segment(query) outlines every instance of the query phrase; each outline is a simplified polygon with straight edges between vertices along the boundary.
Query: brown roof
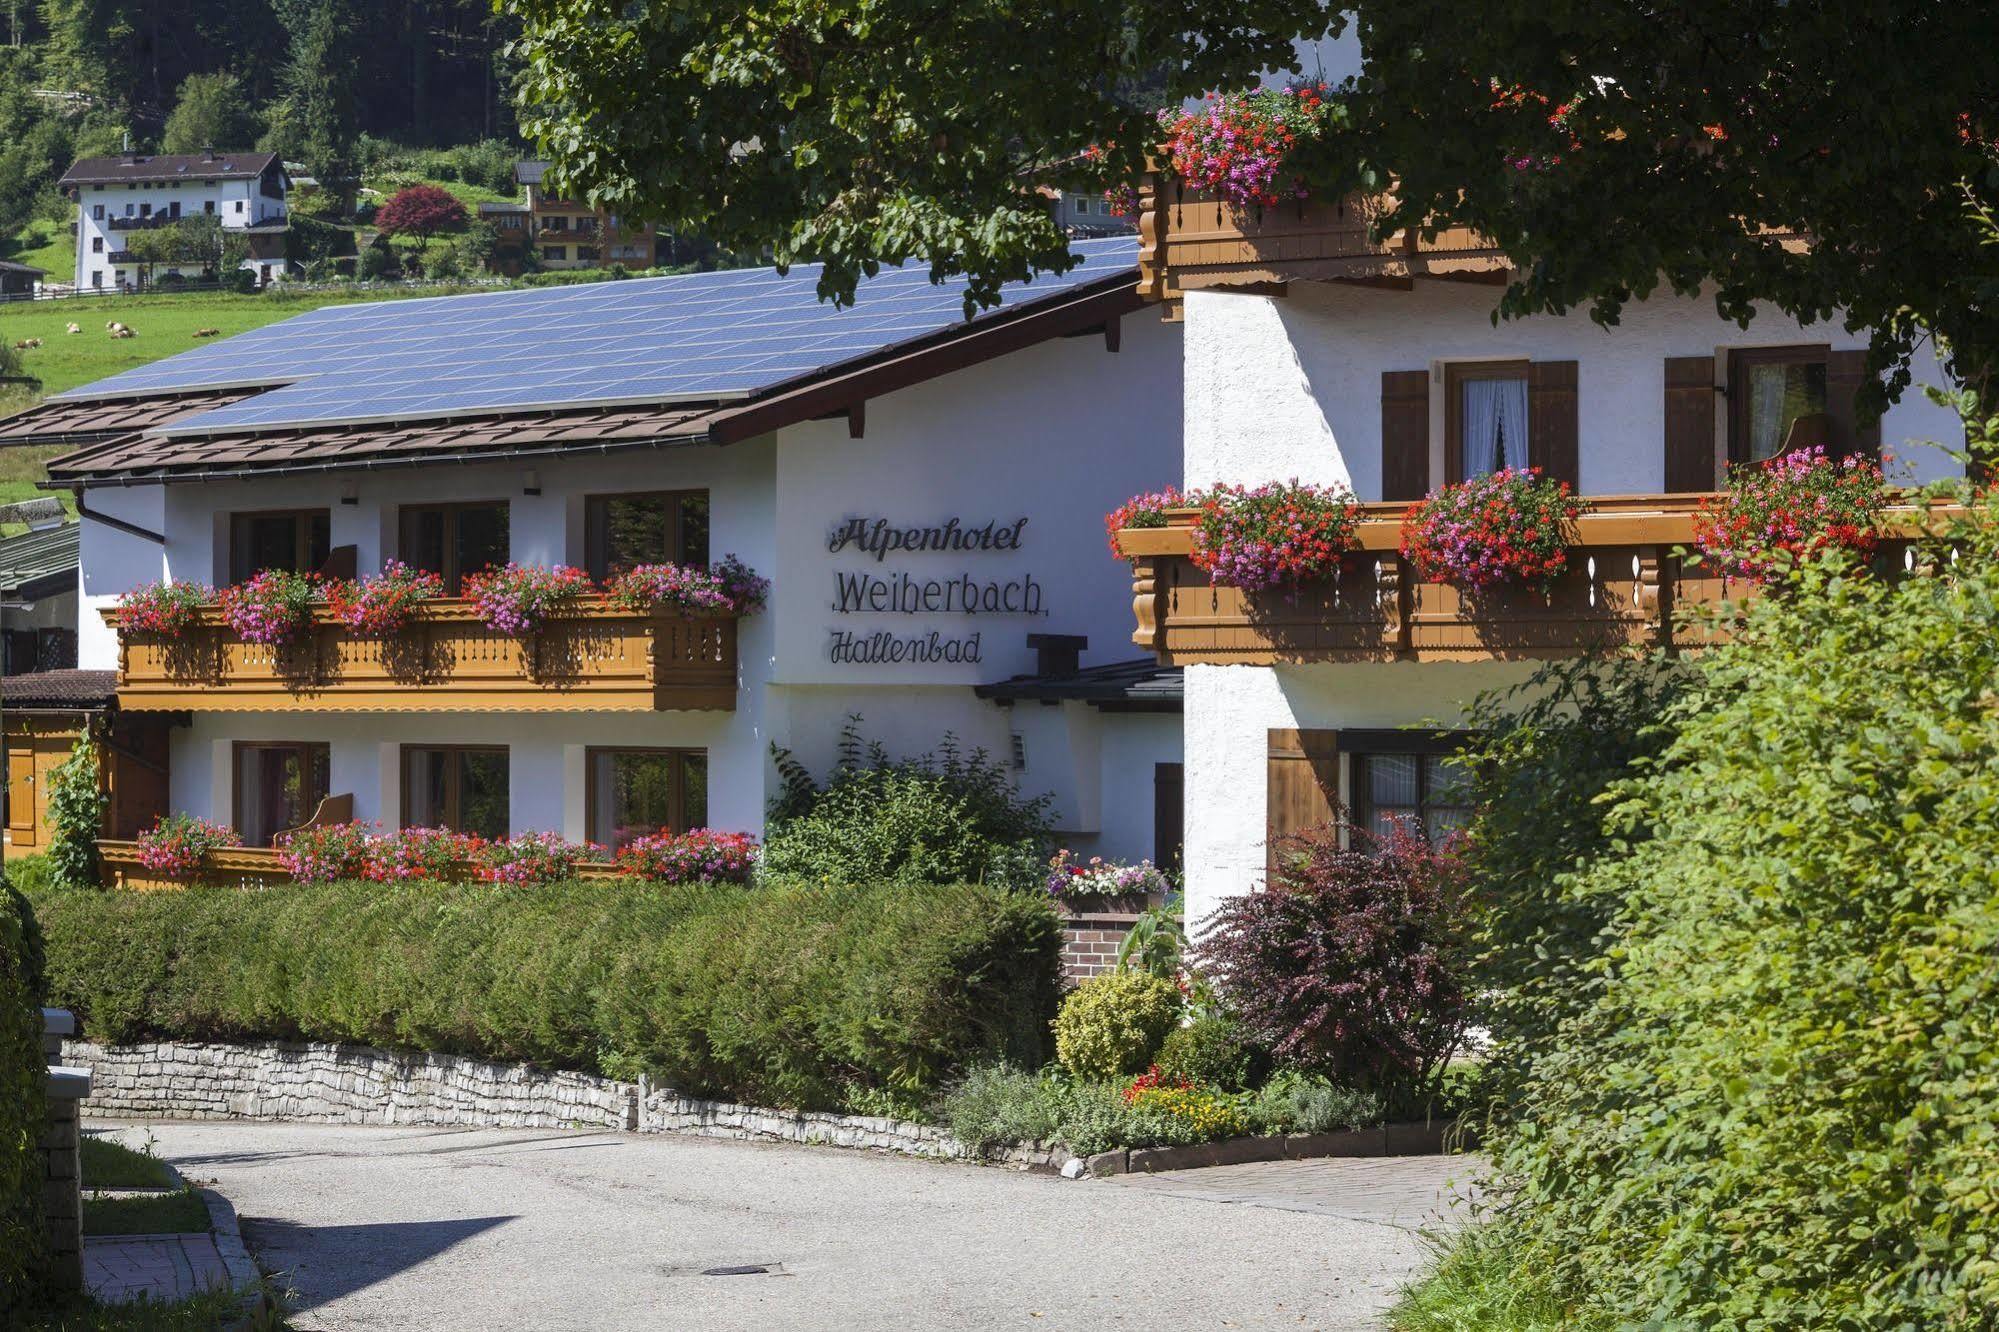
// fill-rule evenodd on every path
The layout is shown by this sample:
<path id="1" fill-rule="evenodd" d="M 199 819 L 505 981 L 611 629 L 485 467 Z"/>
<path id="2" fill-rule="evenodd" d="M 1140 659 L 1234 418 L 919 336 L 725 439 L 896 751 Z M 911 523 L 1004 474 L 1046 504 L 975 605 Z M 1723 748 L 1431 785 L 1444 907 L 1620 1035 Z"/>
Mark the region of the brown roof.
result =
<path id="1" fill-rule="evenodd" d="M 65 669 L 29 673 L 0 677 L 0 698 L 9 709 L 54 708 L 100 708 L 112 702 L 116 692 L 116 671 Z"/>
<path id="2" fill-rule="evenodd" d="M 78 401 L 50 400 L 0 420 L 0 446 L 28 445 L 46 443 L 79 443 L 92 438 L 105 438 L 159 427 L 186 416 L 231 404 L 263 391 L 259 389 L 235 389 L 160 396 Z"/>
<path id="3" fill-rule="evenodd" d="M 161 437 L 134 431 L 49 461 L 50 480 L 191 478 L 230 474 L 351 466 L 405 465 L 418 461 L 549 451 L 576 452 L 705 439 L 713 408 L 621 407 L 460 418 L 406 425 L 343 425 L 278 429 L 254 433 Z"/>
<path id="4" fill-rule="evenodd" d="M 58 182 L 64 185 L 140 183 L 157 180 L 254 178 L 278 160 L 276 153 L 250 151 L 230 152 L 217 151 L 211 154 L 129 154 L 79 159 Z"/>

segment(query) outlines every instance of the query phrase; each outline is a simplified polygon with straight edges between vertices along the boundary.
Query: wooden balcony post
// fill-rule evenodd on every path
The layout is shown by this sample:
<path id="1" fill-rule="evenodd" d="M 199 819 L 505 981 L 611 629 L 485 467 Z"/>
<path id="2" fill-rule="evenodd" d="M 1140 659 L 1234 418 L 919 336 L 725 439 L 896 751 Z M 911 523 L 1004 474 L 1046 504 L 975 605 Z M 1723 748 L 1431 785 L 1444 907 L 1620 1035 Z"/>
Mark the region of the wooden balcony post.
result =
<path id="1" fill-rule="evenodd" d="M 1133 591 L 1132 603 L 1135 625 L 1132 641 L 1138 647 L 1155 652 L 1164 660 L 1164 646 L 1159 631 L 1158 561 L 1148 557 L 1131 560 Z"/>

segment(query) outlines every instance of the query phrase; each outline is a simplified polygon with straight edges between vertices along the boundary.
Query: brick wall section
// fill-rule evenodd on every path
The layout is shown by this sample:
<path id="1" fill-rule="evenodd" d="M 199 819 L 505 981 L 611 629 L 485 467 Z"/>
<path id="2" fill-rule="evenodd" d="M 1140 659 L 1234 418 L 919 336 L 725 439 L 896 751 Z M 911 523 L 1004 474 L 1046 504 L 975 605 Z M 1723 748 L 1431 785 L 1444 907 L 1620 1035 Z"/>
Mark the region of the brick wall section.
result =
<path id="1" fill-rule="evenodd" d="M 1113 970 L 1119 948 L 1137 918 L 1135 913 L 1103 912 L 1071 915 L 1066 920 L 1061 958 L 1064 984 L 1070 987 Z"/>

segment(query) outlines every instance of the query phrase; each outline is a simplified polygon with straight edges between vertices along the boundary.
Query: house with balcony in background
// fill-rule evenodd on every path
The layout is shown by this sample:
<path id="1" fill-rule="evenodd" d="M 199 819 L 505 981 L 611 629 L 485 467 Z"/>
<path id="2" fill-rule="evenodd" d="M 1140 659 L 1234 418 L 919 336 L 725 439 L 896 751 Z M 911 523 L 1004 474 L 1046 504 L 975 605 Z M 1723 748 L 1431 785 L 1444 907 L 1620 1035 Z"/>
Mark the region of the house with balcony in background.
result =
<path id="1" fill-rule="evenodd" d="M 185 218 L 214 215 L 224 230 L 244 237 L 249 252 L 239 265 L 265 284 L 287 276 L 288 176 L 276 153 L 209 150 L 196 154 L 122 154 L 78 160 L 58 183 L 77 204 L 75 288 L 80 290 L 132 288 L 147 280 L 148 266 L 134 255 L 128 242 L 136 233 L 170 227 Z M 200 277 L 198 264 L 160 264 L 150 281 L 176 272 L 186 277 Z"/>
<path id="2" fill-rule="evenodd" d="M 498 201 L 479 205 L 479 218 L 493 225 L 501 239 L 495 265 L 501 272 L 519 273 L 527 250 L 533 248 L 540 268 L 552 270 L 586 269 L 619 266 L 631 269 L 651 268 L 657 263 L 659 236 L 654 224 L 626 224 L 618 215 L 549 194 L 544 184 L 548 163 L 527 159 L 516 164 L 515 177 L 525 196 L 521 201 Z"/>
<path id="3" fill-rule="evenodd" d="M 1360 829 L 1413 821 L 1434 834 L 1469 816 L 1452 758 L 1465 705 L 1482 691 L 1526 681 L 1541 661 L 1609 647 L 1697 647 L 1679 612 L 1746 591 L 1681 558 L 1701 496 L 1723 484 L 1727 468 L 1809 446 L 1881 458 L 1890 482 L 1930 480 L 1957 470 L 1949 454 L 1910 441 L 1962 447 L 1962 424 L 1921 392 L 1944 377 L 1932 359 L 1914 366 L 1917 385 L 1875 421 L 1855 407 L 1865 372 L 1865 336 L 1763 310 L 1746 329 L 1718 316 L 1712 301 L 1662 294 L 1628 304 L 1614 328 L 1576 314 L 1492 321 L 1510 261 L 1483 238 L 1459 228 L 1370 238 L 1370 198 L 1324 199 L 1244 211 L 1158 178 L 1141 195 L 1141 292 L 1184 331 L 1184 488 L 1299 481 L 1349 487 L 1365 505 L 1355 554 L 1325 583 L 1258 593 L 1216 585 L 1193 563 L 1194 514 L 1121 536 L 1132 565 L 1136 643 L 1184 675 L 1187 917 L 1195 930 L 1224 898 L 1262 883 L 1278 840 L 1347 817 Z M 1549 590 L 1498 590 L 1475 596 L 1419 578 L 1400 552 L 1405 513 L 1438 487 L 1503 468 L 1534 467 L 1569 484 L 1586 501 L 1566 570 Z"/>
<path id="4" fill-rule="evenodd" d="M 275 835 L 318 817 L 454 828 L 491 837 L 545 831 L 614 848 L 639 834 L 701 826 L 758 832 L 779 785 L 773 745 L 825 774 L 850 723 L 895 755 L 917 756 L 952 738 L 1010 764 L 1024 792 L 1050 794 L 1058 833 L 1072 848 L 1137 859 L 1177 834 L 1180 749 L 1175 680 L 1129 648 L 1130 575 L 1103 557 L 1101 515 L 1131 492 L 1169 482 L 1180 467 L 1180 327 L 1139 299 L 1134 241 L 1084 241 L 1078 269 L 1008 290 L 1004 306 L 966 319 L 962 283 L 931 284 L 927 270 L 883 270 L 846 310 L 817 299 L 817 269 L 751 270 L 324 308 L 58 395 L 0 423 L 0 444 L 67 444 L 50 484 L 75 489 L 81 525 L 80 666 L 110 673 L 120 716 L 153 718 L 165 731 L 165 807 L 234 825 L 248 845 L 245 874 L 271 870 Z M 401 631 L 369 637 L 320 609 L 283 645 L 244 640 L 212 601 L 174 638 L 129 623 L 120 597 L 163 580 L 222 588 L 268 570 L 367 577 L 394 560 L 434 573 L 444 586 Z M 637 565 L 709 566 L 733 555 L 771 582 L 757 610 L 650 611 L 592 592 L 573 598 L 530 633 L 497 624 L 466 595 L 468 578 L 507 565 L 582 568 L 599 587 Z M 129 877 L 137 864 L 113 833 L 106 864 Z"/>

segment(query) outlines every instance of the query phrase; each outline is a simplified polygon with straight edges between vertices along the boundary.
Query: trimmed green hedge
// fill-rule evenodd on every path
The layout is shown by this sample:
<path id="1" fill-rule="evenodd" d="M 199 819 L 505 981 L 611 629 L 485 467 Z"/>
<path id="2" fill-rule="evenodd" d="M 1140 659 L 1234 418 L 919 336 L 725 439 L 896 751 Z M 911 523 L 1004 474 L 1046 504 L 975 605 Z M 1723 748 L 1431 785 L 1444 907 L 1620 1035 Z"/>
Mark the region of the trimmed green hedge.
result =
<path id="1" fill-rule="evenodd" d="M 684 1092 L 790 1107 L 831 1108 L 871 1092 L 926 1097 L 963 1064 L 984 1058 L 1040 1062 L 1057 996 L 1060 922 L 1044 901 L 991 888 L 961 886 L 702 888 L 570 883 L 539 887 L 347 884 L 148 893 L 43 888 L 34 899 L 45 933 L 52 1000 L 74 1010 L 91 1038 L 116 1043 L 153 1037 L 194 1040 L 309 1039 L 451 1053 L 631 1076 L 643 1069 Z"/>
<path id="2" fill-rule="evenodd" d="M 37 991 L 36 960 L 30 955 L 35 923 L 24 898 L 0 883 L 0 1309 L 24 1308 L 40 1294 L 44 1248 L 40 1140 L 45 1115 L 42 1025 Z"/>

